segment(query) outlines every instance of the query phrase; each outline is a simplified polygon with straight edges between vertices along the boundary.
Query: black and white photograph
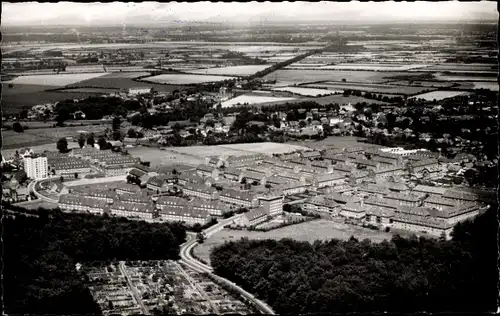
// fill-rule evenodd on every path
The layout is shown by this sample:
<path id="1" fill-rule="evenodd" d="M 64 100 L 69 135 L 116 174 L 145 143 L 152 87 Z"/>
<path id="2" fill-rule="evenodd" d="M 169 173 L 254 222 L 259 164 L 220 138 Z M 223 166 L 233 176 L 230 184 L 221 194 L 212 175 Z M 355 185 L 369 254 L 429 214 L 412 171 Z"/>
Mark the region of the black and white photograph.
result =
<path id="1" fill-rule="evenodd" d="M 4 315 L 82 315 L 95 316 L 170 315 L 348 315 L 443 313 L 495 314 L 500 311 L 498 188 L 499 169 L 498 106 L 498 5 L 497 1 L 335 2 L 202 2 L 1 2 L 1 78 L 2 304 Z"/>

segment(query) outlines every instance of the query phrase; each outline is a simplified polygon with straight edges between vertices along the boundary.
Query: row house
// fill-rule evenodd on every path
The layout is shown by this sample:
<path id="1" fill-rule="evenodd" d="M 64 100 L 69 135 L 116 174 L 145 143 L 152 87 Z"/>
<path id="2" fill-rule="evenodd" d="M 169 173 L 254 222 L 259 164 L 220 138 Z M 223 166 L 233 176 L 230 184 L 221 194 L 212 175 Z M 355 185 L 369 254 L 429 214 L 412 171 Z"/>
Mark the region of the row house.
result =
<path id="1" fill-rule="evenodd" d="M 70 195 L 72 194 L 64 194 L 59 197 L 58 205 L 61 210 L 66 211 L 73 211 L 73 210 L 85 212 L 89 212 L 93 214 L 103 214 L 108 207 L 108 203 L 100 199 L 90 198 L 84 198 L 80 196 Z"/>
<path id="2" fill-rule="evenodd" d="M 459 189 L 460 191 L 476 195 L 478 201 L 486 203 L 495 203 L 497 200 L 497 190 L 493 189 L 479 189 L 467 187 L 463 187 Z"/>
<path id="3" fill-rule="evenodd" d="M 393 218 L 395 214 L 395 211 L 391 209 L 387 209 L 378 207 L 372 207 L 366 211 L 365 216 L 365 222 L 372 225 L 383 227 L 388 227 L 392 225 L 393 223 Z"/>
<path id="4" fill-rule="evenodd" d="M 231 181 L 241 182 L 241 176 L 240 178 L 241 172 L 241 171 L 237 169 L 230 167 L 229 167 L 224 170 L 224 172 L 223 177 Z"/>
<path id="5" fill-rule="evenodd" d="M 411 194 L 407 194 L 394 192 L 391 192 L 385 196 L 385 200 L 386 199 L 390 201 L 394 201 L 395 203 L 399 203 L 399 205 L 415 206 L 419 206 L 422 202 L 423 198 L 422 197 Z"/>
<path id="6" fill-rule="evenodd" d="M 205 165 L 215 168 L 221 168 L 223 165 L 224 167 L 224 161 L 218 157 L 206 157 L 205 160 Z"/>
<path id="7" fill-rule="evenodd" d="M 269 215 L 265 209 L 259 207 L 249 211 L 244 214 L 241 218 L 241 224 L 246 227 L 255 226 L 267 220 Z"/>
<path id="8" fill-rule="evenodd" d="M 367 210 L 369 209 L 369 207 L 360 202 L 359 202 L 350 201 L 345 204 L 341 205 L 341 209 L 340 210 L 339 215 L 345 218 L 357 220 L 360 220 L 364 218 Z"/>
<path id="9" fill-rule="evenodd" d="M 392 227 L 395 228 L 404 230 L 411 231 L 418 233 L 424 233 L 428 234 L 432 236 L 439 237 L 444 234 L 445 238 L 449 239 L 451 237 L 451 233 L 454 226 L 441 219 L 430 217 L 423 217 L 411 215 L 396 213 L 393 219 L 393 223 Z"/>
<path id="10" fill-rule="evenodd" d="M 346 204 L 350 201 L 356 202 L 360 200 L 361 199 L 350 196 L 347 196 L 340 193 L 336 192 L 331 189 L 329 190 L 328 190 L 326 195 L 325 196 L 326 198 L 334 201 L 340 204 Z"/>
<path id="11" fill-rule="evenodd" d="M 441 210 L 453 207 L 457 205 L 458 204 L 454 201 L 447 199 L 445 199 L 439 196 L 429 196 L 423 201 L 423 205 L 424 207 L 435 208 L 439 210 Z"/>
<path id="12" fill-rule="evenodd" d="M 150 203 L 151 199 L 147 195 L 138 193 L 133 194 L 128 193 L 124 194 L 118 195 L 118 200 L 122 202 L 131 203 L 141 204 L 145 205 Z"/>
<path id="13" fill-rule="evenodd" d="M 182 174 L 178 176 L 177 182 L 178 184 L 183 186 L 189 184 L 202 184 L 205 182 L 204 178 L 197 175 L 198 174 L 186 173 L 182 173 Z"/>
<path id="14" fill-rule="evenodd" d="M 449 189 L 444 193 L 442 197 L 450 200 L 460 204 L 466 203 L 473 202 L 477 201 L 478 199 L 477 195 L 472 193 L 460 191 L 451 190 Z"/>
<path id="15" fill-rule="evenodd" d="M 369 206 L 372 207 L 380 207 L 390 209 L 396 209 L 402 206 L 401 205 L 398 201 L 397 201 L 384 198 L 382 199 L 374 197 L 370 197 L 365 199 L 364 200 L 364 204 Z"/>
<path id="16" fill-rule="evenodd" d="M 352 174 L 351 173 L 354 169 L 353 167 L 345 164 L 337 164 L 333 166 L 333 171 L 336 172 L 342 173 L 346 175 Z"/>
<path id="17" fill-rule="evenodd" d="M 478 215 L 480 210 L 479 206 L 474 203 L 469 203 L 465 204 L 462 204 L 455 207 L 449 208 L 437 213 L 437 217 L 444 219 L 448 224 L 454 225 L 459 222 L 472 218 Z"/>
<path id="18" fill-rule="evenodd" d="M 379 169 L 381 165 L 379 162 L 371 160 L 365 159 L 355 159 L 351 161 L 354 164 L 358 167 L 368 168 L 374 170 L 375 170 Z"/>
<path id="19" fill-rule="evenodd" d="M 435 186 L 419 185 L 418 185 L 414 187 L 412 191 L 417 193 L 426 194 L 430 197 L 440 197 L 449 189 Z"/>
<path id="20" fill-rule="evenodd" d="M 250 208 L 258 206 L 258 199 L 250 192 L 246 192 L 228 189 L 222 191 L 219 195 L 220 201 L 237 206 L 241 207 Z"/>
<path id="21" fill-rule="evenodd" d="M 281 186 L 286 185 L 290 183 L 290 181 L 286 179 L 274 176 L 270 176 L 265 178 L 265 183 L 262 184 L 264 185 L 269 184 L 273 186 Z M 298 183 L 300 183 L 299 181 Z"/>
<path id="22" fill-rule="evenodd" d="M 406 184 L 400 182 L 390 181 L 379 181 L 375 183 L 379 184 L 378 185 L 386 187 L 389 191 L 394 192 L 408 192 L 409 190 L 408 186 L 406 186 Z M 392 180 L 394 180 L 394 177 L 392 177 Z M 384 179 L 387 180 L 389 179 Z"/>
<path id="23" fill-rule="evenodd" d="M 137 194 L 141 193 L 141 190 L 139 186 L 130 184 L 128 183 L 123 183 L 115 189 L 115 192 L 120 195 L 125 194 Z"/>
<path id="24" fill-rule="evenodd" d="M 183 198 L 172 196 L 159 196 L 156 201 L 156 204 L 157 208 L 161 209 L 180 208 L 184 207 L 188 205 L 188 200 L 187 200 Z"/>
<path id="25" fill-rule="evenodd" d="M 297 181 L 303 184 L 305 184 L 307 183 L 307 179 L 311 179 L 312 180 L 310 176 L 307 176 L 302 174 L 290 172 L 282 172 L 278 174 L 276 174 L 276 176 L 287 180 L 288 181 Z"/>
<path id="26" fill-rule="evenodd" d="M 316 150 L 312 151 L 305 151 L 300 153 L 299 155 L 303 158 L 313 160 L 317 159 L 321 157 L 321 152 Z"/>
<path id="27" fill-rule="evenodd" d="M 438 159 L 432 158 L 428 158 L 430 159 L 426 159 L 418 161 L 412 162 L 411 165 L 413 169 L 414 172 L 421 172 L 425 169 L 429 170 L 429 168 L 433 167 L 437 167 L 439 166 Z"/>
<path id="28" fill-rule="evenodd" d="M 222 216 L 226 213 L 230 211 L 230 209 L 227 204 L 222 203 L 218 201 L 212 201 L 198 198 L 194 198 L 193 200 L 189 202 L 187 206 L 193 209 L 194 210 L 202 210 L 207 211 L 210 215 L 215 216 Z"/>
<path id="29" fill-rule="evenodd" d="M 168 185 L 167 181 L 167 177 L 164 175 L 157 175 L 159 176 L 154 176 L 149 178 L 146 183 L 147 190 L 148 189 L 158 193 L 164 193 L 168 191 L 170 186 Z"/>
<path id="30" fill-rule="evenodd" d="M 425 217 L 431 216 L 434 212 L 432 209 L 427 208 L 423 207 L 407 206 L 401 206 L 394 210 L 398 213 L 409 215 Z"/>
<path id="31" fill-rule="evenodd" d="M 102 200 L 107 202 L 108 203 L 113 203 L 114 200 L 118 198 L 116 192 L 109 190 L 99 190 L 89 189 L 71 188 L 71 193 L 78 195 L 85 198 L 93 198 Z"/>
<path id="32" fill-rule="evenodd" d="M 172 222 L 183 222 L 189 225 L 193 225 L 197 224 L 204 225 L 208 223 L 212 218 L 208 211 L 201 209 L 193 209 L 188 206 L 180 208 L 158 209 L 158 215 L 162 220 Z"/>
<path id="33" fill-rule="evenodd" d="M 348 177 L 348 181 L 350 185 L 355 186 L 361 183 L 370 179 L 373 179 L 375 175 L 373 171 L 374 170 L 363 171 L 365 170 L 356 170 L 350 173 Z"/>
<path id="34" fill-rule="evenodd" d="M 282 169 L 286 169 L 293 170 L 296 166 L 288 162 L 282 161 L 278 159 L 270 159 L 270 158 L 262 161 L 262 164 L 266 166 L 272 166 L 277 167 Z"/>
<path id="35" fill-rule="evenodd" d="M 196 169 L 198 175 L 202 177 L 211 177 L 217 180 L 219 176 L 219 170 L 216 168 L 206 165 L 198 165 Z"/>
<path id="36" fill-rule="evenodd" d="M 279 156 L 279 158 L 283 161 L 288 161 L 299 158 L 300 156 L 300 154 L 298 153 L 286 153 Z"/>
<path id="37" fill-rule="evenodd" d="M 241 179 L 240 182 L 244 180 L 242 179 L 246 179 L 247 183 L 251 183 L 254 181 L 261 183 L 265 175 L 259 172 L 255 172 L 247 170 L 246 170 L 241 173 L 240 178 Z"/>
<path id="38" fill-rule="evenodd" d="M 119 201 L 114 202 L 109 208 L 111 215 L 124 217 L 144 219 L 153 219 L 154 206 L 151 204 L 146 205 L 139 203 L 131 203 Z"/>
<path id="39" fill-rule="evenodd" d="M 403 167 L 401 166 L 382 166 L 374 172 L 377 179 L 382 180 L 387 179 L 390 177 L 398 177 L 404 174 L 405 172 Z"/>
<path id="40" fill-rule="evenodd" d="M 287 181 L 287 183 L 279 186 L 278 187 L 284 195 L 289 195 L 300 194 L 305 192 L 311 187 L 310 185 L 295 181 Z"/>
<path id="41" fill-rule="evenodd" d="M 344 174 L 340 173 L 333 173 L 329 174 L 325 174 L 318 176 L 314 178 L 314 184 L 316 188 L 330 187 L 342 184 L 346 182 L 346 177 Z"/>
<path id="42" fill-rule="evenodd" d="M 257 197 L 259 204 L 260 207 L 267 211 L 268 215 L 273 216 L 275 216 L 283 213 L 284 195 L 279 192 L 270 192 L 263 195 L 260 195 Z"/>
<path id="43" fill-rule="evenodd" d="M 326 149 L 324 152 L 323 157 L 328 156 L 332 156 L 339 155 L 343 153 L 344 153 L 344 148 L 329 148 L 331 149 Z"/>
<path id="44" fill-rule="evenodd" d="M 364 152 L 364 148 L 359 146 L 355 147 L 346 147 L 344 151 L 347 153 L 360 153 Z"/>
<path id="45" fill-rule="evenodd" d="M 66 157 L 64 160 L 60 159 L 49 159 L 48 164 L 50 169 L 54 170 L 56 175 L 70 174 L 79 173 L 90 173 L 91 169 L 89 162 L 83 160 L 70 157 Z"/>
<path id="46" fill-rule="evenodd" d="M 131 168 L 128 173 L 128 175 L 134 178 L 139 179 L 145 175 L 149 175 L 148 174 L 147 172 L 144 172 L 136 168 Z"/>
<path id="47" fill-rule="evenodd" d="M 217 190 L 215 188 L 204 185 L 196 184 L 187 184 L 183 186 L 182 191 L 185 195 L 197 197 L 208 200 L 215 200 L 219 198 L 219 194 Z"/>
<path id="48" fill-rule="evenodd" d="M 325 154 L 323 157 L 324 160 L 328 161 L 333 164 L 345 164 L 348 160 L 349 162 L 349 158 L 342 154 L 343 155 L 337 155 Z"/>
<path id="49" fill-rule="evenodd" d="M 371 161 L 379 163 L 382 165 L 394 165 L 403 164 L 402 160 L 398 159 L 393 159 L 381 156 L 373 156 L 371 159 Z"/>
<path id="50" fill-rule="evenodd" d="M 318 160 L 311 162 L 311 168 L 314 168 L 315 171 L 321 173 L 332 173 L 333 171 L 333 166 L 328 161 L 322 160 L 324 161 Z"/>
<path id="51" fill-rule="evenodd" d="M 122 176 L 124 176 L 128 174 L 131 169 L 132 168 L 121 165 L 114 165 L 110 166 L 106 166 L 104 169 L 104 171 L 107 177 Z"/>
<path id="52" fill-rule="evenodd" d="M 357 189 L 359 193 L 360 192 L 368 193 L 368 194 L 376 196 L 380 198 L 390 193 L 390 192 L 386 187 L 377 185 L 375 184 L 364 184 L 366 185 L 362 185 Z"/>
<path id="53" fill-rule="evenodd" d="M 225 160 L 228 166 L 241 166 L 248 165 L 262 162 L 265 158 L 266 160 L 267 156 L 263 154 L 253 154 L 255 155 L 239 156 L 240 157 L 232 156 L 230 157 Z"/>
<path id="54" fill-rule="evenodd" d="M 325 198 L 325 196 L 317 196 L 310 198 L 303 202 L 302 206 L 304 210 L 315 213 L 319 213 L 328 214 L 334 216 L 339 215 L 340 208 L 340 204 L 339 204 L 332 200 Z"/>

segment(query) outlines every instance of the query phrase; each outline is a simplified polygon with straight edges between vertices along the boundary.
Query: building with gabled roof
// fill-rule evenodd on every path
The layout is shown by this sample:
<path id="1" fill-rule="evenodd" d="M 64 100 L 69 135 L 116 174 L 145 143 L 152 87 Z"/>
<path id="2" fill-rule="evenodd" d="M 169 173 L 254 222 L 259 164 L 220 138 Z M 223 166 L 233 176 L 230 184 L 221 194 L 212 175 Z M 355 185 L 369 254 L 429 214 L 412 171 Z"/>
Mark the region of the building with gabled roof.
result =
<path id="1" fill-rule="evenodd" d="M 136 218 L 143 219 L 153 219 L 154 206 L 151 204 L 145 205 L 141 203 L 135 203 L 119 201 L 115 201 L 109 208 L 111 214 L 117 216 Z"/>
<path id="2" fill-rule="evenodd" d="M 334 172 L 334 173 L 318 175 L 314 178 L 313 182 L 314 184 L 317 188 L 321 188 L 330 186 L 334 186 L 340 184 L 346 183 L 347 177 L 346 179 L 346 175 L 342 173 Z"/>
<path id="3" fill-rule="evenodd" d="M 219 201 L 213 200 L 207 200 L 199 198 L 194 198 L 186 205 L 194 210 L 204 210 L 208 212 L 211 216 L 222 216 L 226 213 L 230 211 L 230 207 L 226 204 Z"/>
<path id="4" fill-rule="evenodd" d="M 212 218 L 210 214 L 207 210 L 201 209 L 194 209 L 189 206 L 186 206 L 178 208 L 166 208 L 157 210 L 159 217 L 163 220 L 170 222 L 184 222 L 189 225 L 193 225 L 197 224 L 204 225 L 208 223 Z"/>
<path id="5" fill-rule="evenodd" d="M 303 209 L 309 212 L 316 213 L 328 214 L 334 216 L 338 216 L 341 206 L 341 205 L 333 200 L 327 198 L 323 195 L 319 195 L 310 198 L 304 201 L 302 205 Z"/>
<path id="6" fill-rule="evenodd" d="M 349 201 L 345 204 L 341 205 L 341 209 L 339 213 L 339 215 L 350 219 L 359 220 L 365 217 L 366 213 L 366 211 L 370 208 L 367 206 L 360 202 Z"/>
<path id="7" fill-rule="evenodd" d="M 267 211 L 263 208 L 259 207 L 251 210 L 247 212 L 241 217 L 241 221 L 242 225 L 247 227 L 254 226 L 266 221 L 269 215 Z"/>
<path id="8" fill-rule="evenodd" d="M 249 208 L 256 207 L 258 204 L 258 200 L 254 193 L 246 191 L 239 191 L 230 189 L 226 189 L 219 193 L 219 197 L 220 201 L 237 206 Z"/>
<path id="9" fill-rule="evenodd" d="M 204 185 L 198 184 L 188 183 L 183 186 L 182 190 L 183 194 L 190 196 L 192 196 L 202 198 L 208 200 L 216 200 L 220 197 L 218 192 L 215 188 Z"/>

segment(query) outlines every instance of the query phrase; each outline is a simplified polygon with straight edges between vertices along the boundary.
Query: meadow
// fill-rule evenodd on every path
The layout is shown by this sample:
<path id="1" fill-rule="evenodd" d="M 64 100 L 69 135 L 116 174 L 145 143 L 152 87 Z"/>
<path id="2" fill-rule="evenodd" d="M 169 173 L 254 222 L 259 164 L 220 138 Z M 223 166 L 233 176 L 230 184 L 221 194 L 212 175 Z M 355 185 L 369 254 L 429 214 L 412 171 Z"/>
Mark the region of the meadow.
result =
<path id="1" fill-rule="evenodd" d="M 437 80 L 446 81 L 472 81 L 470 80 L 478 81 L 482 81 L 497 82 L 497 78 L 495 74 L 495 76 L 485 76 L 481 74 L 475 75 L 471 74 L 470 76 L 458 75 L 450 75 L 439 73 L 434 75 Z"/>
<path id="2" fill-rule="evenodd" d="M 71 84 L 90 79 L 99 77 L 104 75 L 107 73 L 92 73 L 64 74 L 40 75 L 34 75 L 20 76 L 10 81 L 4 83 L 22 84 L 37 85 L 43 85 L 56 87 L 60 87 Z"/>
<path id="3" fill-rule="evenodd" d="M 231 79 L 235 79 L 235 77 L 222 76 L 200 75 L 176 74 L 164 74 L 160 75 L 149 77 L 142 79 L 144 81 L 156 83 L 167 84 L 180 85 L 199 84 L 204 83 L 217 82 Z"/>
<path id="4" fill-rule="evenodd" d="M 219 67 L 212 68 L 206 69 L 197 69 L 186 71 L 186 72 L 195 74 L 218 75 L 241 76 L 247 76 L 270 67 L 270 65 L 241 65 L 243 66 Z"/>
<path id="5" fill-rule="evenodd" d="M 413 98 L 420 99 L 424 99 L 428 101 L 437 100 L 441 100 L 454 97 L 456 96 L 469 94 L 467 93 L 469 92 L 453 91 L 432 91 L 434 92 L 430 92 L 418 95 L 413 96 Z"/>
<path id="6" fill-rule="evenodd" d="M 321 219 L 285 227 L 265 232 L 231 230 L 225 229 L 215 234 L 208 238 L 201 244 L 194 248 L 194 254 L 210 264 L 210 252 L 214 247 L 222 244 L 227 241 L 237 241 L 243 238 L 262 240 L 265 239 L 272 239 L 279 240 L 285 238 L 289 238 L 300 241 L 306 241 L 311 243 L 317 240 L 322 240 L 339 239 L 346 240 L 353 236 L 359 240 L 367 238 L 374 242 L 382 242 L 384 239 L 391 240 L 392 234 L 349 225 Z"/>
<path id="7" fill-rule="evenodd" d="M 305 85 L 307 87 L 314 87 L 331 89 L 335 91 L 342 90 L 342 91 L 347 89 L 352 90 L 366 91 L 367 92 L 383 93 L 407 95 L 411 95 L 420 93 L 425 90 L 429 90 L 433 88 L 429 87 L 403 86 L 388 85 L 366 84 L 357 84 L 338 82 L 324 82 L 320 83 L 316 83 Z"/>
<path id="8" fill-rule="evenodd" d="M 278 91 L 282 91 L 291 92 L 291 93 L 305 96 L 312 96 L 314 97 L 322 95 L 329 95 L 337 93 L 343 93 L 344 90 L 339 89 L 335 90 L 331 89 L 319 89 L 315 88 L 295 87 L 279 87 L 281 88 L 276 88 L 272 90 Z"/>
<path id="9" fill-rule="evenodd" d="M 159 92 L 170 92 L 183 87 L 176 85 L 167 85 L 144 82 L 140 81 L 136 81 L 129 77 L 119 77 L 115 74 L 112 74 L 112 76 L 105 76 L 88 80 L 82 81 L 76 84 L 68 85 L 67 88 L 86 88 L 109 89 L 114 89 L 125 90 L 131 88 L 153 88 Z"/>
<path id="10" fill-rule="evenodd" d="M 359 71 L 357 70 L 366 71 L 407 71 L 413 69 L 417 69 L 422 68 L 428 65 L 416 64 L 405 64 L 407 65 L 401 64 L 400 65 L 394 64 L 373 64 L 351 63 L 347 63 L 348 64 L 326 65 L 317 67 L 318 70 L 354 70 Z M 285 68 L 286 69 L 306 69 L 306 67 L 301 67 L 292 65 Z"/>
<path id="11" fill-rule="evenodd" d="M 280 101 L 288 101 L 293 100 L 296 98 L 288 97 L 271 97 L 267 96 L 249 95 L 241 95 L 239 96 L 221 103 L 223 108 L 230 107 L 240 104 L 240 105 L 249 104 L 256 104 L 273 102 Z"/>
<path id="12" fill-rule="evenodd" d="M 190 155 L 184 154 L 172 148 L 161 150 L 156 147 L 150 147 L 139 146 L 132 148 L 127 148 L 128 151 L 132 156 L 140 158 L 143 161 L 149 161 L 152 167 L 167 166 L 180 163 L 196 166 L 197 165 L 204 163 L 204 159 Z M 186 148 L 192 148 L 190 147 L 183 147 Z"/>
<path id="13" fill-rule="evenodd" d="M 408 72 L 382 72 L 360 71 L 346 71 L 324 70 L 289 70 L 285 69 L 276 71 L 264 77 L 265 80 L 273 80 L 299 83 L 303 83 L 325 81 L 342 81 L 343 78 L 348 82 L 373 83 L 383 83 L 391 80 L 387 77 L 403 75 L 408 75 Z M 418 73 L 413 73 L 413 75 L 418 75 Z"/>
<path id="14" fill-rule="evenodd" d="M 257 153 L 268 154 L 270 155 L 276 153 L 286 153 L 298 150 L 308 150 L 307 147 L 288 144 L 277 143 L 271 142 L 264 142 L 262 143 L 235 144 L 222 145 L 218 145 L 217 147 L 225 149 L 237 150 L 246 152 L 246 154 L 252 154 Z"/>

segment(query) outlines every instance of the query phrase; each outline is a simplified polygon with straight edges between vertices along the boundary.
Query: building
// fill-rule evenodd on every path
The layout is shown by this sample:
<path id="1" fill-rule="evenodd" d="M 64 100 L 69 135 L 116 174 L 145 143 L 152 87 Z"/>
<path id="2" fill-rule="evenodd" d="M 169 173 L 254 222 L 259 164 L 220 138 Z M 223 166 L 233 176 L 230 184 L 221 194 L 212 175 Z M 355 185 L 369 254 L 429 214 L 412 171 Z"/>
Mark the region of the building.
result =
<path id="1" fill-rule="evenodd" d="M 220 201 L 239 207 L 251 208 L 258 206 L 259 201 L 254 195 L 253 193 L 228 189 L 219 193 L 219 197 Z"/>
<path id="2" fill-rule="evenodd" d="M 424 217 L 399 213 L 396 213 L 393 218 L 393 223 L 391 227 L 404 230 L 411 231 L 418 233 L 423 233 L 428 234 L 432 236 L 439 237 L 443 235 L 448 239 L 451 237 L 451 233 L 453 229 L 453 224 L 448 224 L 445 220 L 431 217 Z"/>
<path id="3" fill-rule="evenodd" d="M 172 222 L 184 222 L 189 225 L 194 225 L 196 224 L 205 225 L 212 219 L 208 211 L 201 209 L 192 209 L 191 207 L 187 206 L 188 207 L 159 209 L 158 211 L 158 215 L 162 220 Z"/>
<path id="4" fill-rule="evenodd" d="M 284 197 L 282 194 L 276 193 L 269 193 L 264 195 L 258 196 L 259 204 L 260 207 L 267 211 L 268 215 L 273 216 L 275 216 L 283 213 L 283 205 Z"/>
<path id="5" fill-rule="evenodd" d="M 395 214 L 395 211 L 391 209 L 387 209 L 379 207 L 372 207 L 368 209 L 367 209 L 365 213 L 365 222 L 372 225 L 382 227 L 390 227 L 393 223 L 393 218 Z"/>
<path id="6" fill-rule="evenodd" d="M 341 205 L 330 199 L 325 198 L 325 196 L 315 196 L 310 198 L 303 202 L 302 206 L 304 210 L 310 212 L 320 214 L 328 214 L 334 216 L 339 216 L 340 206 Z"/>
<path id="7" fill-rule="evenodd" d="M 346 183 L 346 175 L 342 173 L 334 172 L 336 173 L 325 174 L 317 176 L 314 180 L 314 183 L 317 188 L 329 187 L 341 184 Z"/>
<path id="8" fill-rule="evenodd" d="M 188 205 L 188 200 L 187 200 L 183 198 L 172 196 L 159 196 L 156 202 L 156 205 L 157 209 L 165 210 L 167 209 L 182 208 Z"/>
<path id="9" fill-rule="evenodd" d="M 64 211 L 73 211 L 88 212 L 94 214 L 103 214 L 108 206 L 107 202 L 101 199 L 91 198 L 68 194 L 64 194 L 59 197 L 58 207 Z"/>
<path id="10" fill-rule="evenodd" d="M 204 200 L 206 199 L 196 198 L 195 198 L 186 205 L 194 210 L 201 210 L 206 211 L 212 216 L 222 216 L 226 213 L 230 211 L 230 209 L 228 205 L 218 201 Z"/>
<path id="11" fill-rule="evenodd" d="M 153 88 L 136 87 L 134 88 L 129 88 L 127 92 L 128 95 L 130 96 L 134 96 L 142 94 L 147 94 L 151 93 L 152 89 Z"/>
<path id="12" fill-rule="evenodd" d="M 414 206 L 418 206 L 423 200 L 423 198 L 412 194 L 408 194 L 393 192 L 388 193 L 385 197 L 388 201 L 395 201 L 393 202 L 398 203 L 401 205 Z"/>
<path id="13" fill-rule="evenodd" d="M 28 178 L 37 180 L 47 178 L 48 174 L 48 161 L 46 155 L 29 155 L 31 156 L 26 156 L 23 160 L 24 169 Z"/>
<path id="14" fill-rule="evenodd" d="M 341 206 L 341 209 L 339 215 L 340 215 L 348 219 L 359 220 L 360 220 L 365 217 L 366 211 L 369 208 L 366 206 L 361 202 L 360 203 L 352 201 L 350 201 L 345 204 Z"/>
<path id="15" fill-rule="evenodd" d="M 197 197 L 208 200 L 216 200 L 219 198 L 219 194 L 217 190 L 215 188 L 207 186 L 203 184 L 200 184 L 186 183 L 182 189 L 182 191 L 184 195 Z"/>
<path id="16" fill-rule="evenodd" d="M 261 208 L 256 208 L 245 213 L 241 218 L 241 223 L 242 225 L 247 227 L 251 226 L 255 226 L 267 220 L 269 215 L 267 211 L 265 209 Z"/>
<path id="17" fill-rule="evenodd" d="M 154 208 L 152 204 L 146 205 L 139 203 L 135 203 L 119 201 L 115 201 L 109 208 L 111 215 L 126 217 L 144 219 L 153 219 L 153 214 Z"/>

